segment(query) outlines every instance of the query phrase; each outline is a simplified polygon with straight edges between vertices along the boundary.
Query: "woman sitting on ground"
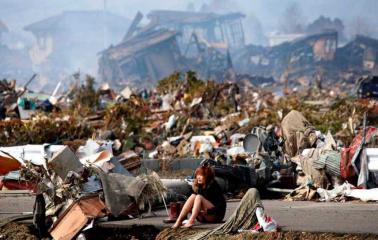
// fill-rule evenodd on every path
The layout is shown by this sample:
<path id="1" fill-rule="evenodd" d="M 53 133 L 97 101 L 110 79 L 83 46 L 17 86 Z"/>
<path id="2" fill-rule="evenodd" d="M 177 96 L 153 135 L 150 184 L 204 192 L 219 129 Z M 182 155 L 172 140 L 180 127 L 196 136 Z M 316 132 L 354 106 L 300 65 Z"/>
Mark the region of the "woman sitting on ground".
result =
<path id="1" fill-rule="evenodd" d="M 183 221 L 187 216 L 190 211 L 191 215 L 184 227 L 188 228 L 194 225 L 196 219 L 200 222 L 209 222 L 214 223 L 221 222 L 224 217 L 226 209 L 226 200 L 221 189 L 215 180 L 214 171 L 211 167 L 203 166 L 197 168 L 195 172 L 195 179 L 192 187 L 193 193 L 188 199 L 185 203 L 179 216 L 176 222 L 172 228 L 177 228 L 181 226 Z"/>

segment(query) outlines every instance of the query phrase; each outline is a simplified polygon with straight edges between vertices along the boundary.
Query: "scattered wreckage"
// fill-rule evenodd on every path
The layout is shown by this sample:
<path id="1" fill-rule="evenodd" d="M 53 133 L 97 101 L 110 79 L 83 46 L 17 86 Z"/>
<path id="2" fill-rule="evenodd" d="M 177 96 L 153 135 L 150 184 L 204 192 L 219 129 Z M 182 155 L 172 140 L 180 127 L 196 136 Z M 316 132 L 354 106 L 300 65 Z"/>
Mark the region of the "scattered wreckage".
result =
<path id="1" fill-rule="evenodd" d="M 239 13 L 232 13 L 221 15 L 213 13 L 202 13 L 167 11 L 153 11 L 147 15 L 150 22 L 144 26 L 140 24 L 143 18 L 141 13 L 137 14 L 122 42 L 101 52 L 99 62 L 99 74 L 101 79 L 114 85 L 130 85 L 142 88 L 149 88 L 150 84 L 168 76 L 175 71 L 195 71 L 202 79 L 210 79 L 221 82 L 225 79 L 235 81 L 245 78 L 264 78 L 259 81 L 272 78 L 274 82 L 278 81 L 291 86 L 295 85 L 298 80 L 302 86 L 315 85 L 320 88 L 325 84 L 344 81 L 351 82 L 363 75 L 377 75 L 377 40 L 369 37 L 358 35 L 352 40 L 344 45 L 340 45 L 337 31 L 323 31 L 303 36 L 297 39 L 269 47 L 254 45 L 245 45 L 244 32 L 241 19 L 245 16 Z"/>
<path id="2" fill-rule="evenodd" d="M 138 216 L 144 211 L 152 211 L 156 206 L 166 205 L 187 193 L 193 178 L 189 176 L 186 181 L 162 180 L 156 173 L 143 170 L 149 164 L 162 173 L 185 166 L 193 170 L 201 164 L 213 166 L 217 180 L 224 193 L 230 197 L 242 196 L 249 188 L 287 193 L 287 199 L 294 200 L 319 199 L 327 201 L 345 199 L 350 197 L 374 201 L 377 178 L 375 142 L 376 129 L 367 125 L 374 125 L 376 120 L 372 116 L 378 105 L 374 99 L 350 99 L 343 88 L 316 89 L 280 96 L 263 88 L 254 87 L 246 83 L 229 83 L 203 82 L 192 71 L 185 74 L 175 74 L 159 82 L 155 90 L 138 92 L 128 87 L 118 93 L 104 85 L 95 90 L 89 79 L 82 85 L 59 96 L 44 96 L 54 102 L 52 112 L 40 107 L 23 119 L 8 111 L 0 126 L 1 144 L 5 147 L 0 148 L 0 174 L 5 175 L 2 179 L 2 187 L 12 189 L 31 189 L 37 195 L 33 222 L 43 236 L 47 231 L 46 219 L 50 221 L 49 233 L 58 240 L 63 232 L 72 238 L 87 227 L 94 226 L 94 219 L 118 219 L 129 215 Z M 364 122 L 364 112 L 369 112 Z M 37 101 L 38 106 L 44 101 Z M 16 108 L 23 108 L 19 103 Z"/>
<path id="3" fill-rule="evenodd" d="M 306 36 L 290 42 L 285 42 L 279 45 L 271 47 L 266 47 L 251 45 L 247 46 L 233 54 L 233 60 L 236 72 L 243 74 L 252 74 L 260 76 L 272 77 L 283 82 L 301 79 L 304 84 L 312 83 L 318 85 L 322 82 L 337 82 L 341 79 L 344 81 L 350 81 L 354 82 L 356 77 L 366 74 L 376 74 L 377 70 L 377 55 L 376 51 L 378 40 L 364 36 L 356 36 L 356 38 L 343 46 L 338 46 L 338 36 L 337 32 L 323 32 L 316 34 Z"/>
<path id="4" fill-rule="evenodd" d="M 203 78 L 221 81 L 232 67 L 232 62 L 229 50 L 242 48 L 245 44 L 244 33 L 241 21 L 244 15 L 237 13 L 224 14 L 184 12 L 168 11 L 153 11 L 147 15 L 150 21 L 146 26 L 140 26 L 143 15 L 138 13 L 121 43 L 102 51 L 99 61 L 99 75 L 102 81 L 113 83 L 113 85 L 126 84 L 133 86 L 147 88 L 161 79 L 169 76 L 174 71 L 195 71 Z"/>
<path id="5" fill-rule="evenodd" d="M 166 190 L 156 173 L 146 174 L 135 177 L 120 164 L 117 159 L 113 158 L 111 144 L 105 142 L 100 145 L 89 139 L 85 146 L 80 147 L 75 155 L 67 146 L 59 145 L 30 145 L 1 148 L 1 166 L 2 174 L 9 173 L 3 180 L 5 187 L 10 185 L 6 182 L 10 175 L 18 175 L 18 179 L 30 183 L 29 187 L 36 193 L 36 201 L 34 209 L 34 224 L 42 237 L 46 235 L 48 227 L 46 220 L 53 223 L 48 231 L 54 239 L 71 239 L 86 226 L 88 230 L 93 224 L 93 219 L 110 216 L 115 217 L 133 215 L 148 207 L 156 197 L 163 198 Z M 21 187 L 25 186 L 21 182 Z"/>

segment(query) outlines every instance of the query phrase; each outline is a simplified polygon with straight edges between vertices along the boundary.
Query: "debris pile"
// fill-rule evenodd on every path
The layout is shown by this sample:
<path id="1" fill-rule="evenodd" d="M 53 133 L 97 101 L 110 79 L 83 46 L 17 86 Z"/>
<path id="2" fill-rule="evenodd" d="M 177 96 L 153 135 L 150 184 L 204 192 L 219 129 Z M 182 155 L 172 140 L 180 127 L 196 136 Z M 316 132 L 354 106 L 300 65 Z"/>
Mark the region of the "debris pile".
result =
<path id="1" fill-rule="evenodd" d="M 300 91 L 285 89 L 283 95 L 276 92 L 274 84 L 264 88 L 253 85 L 247 80 L 231 83 L 220 83 L 200 80 L 193 71 L 185 74 L 176 73 L 158 82 L 156 89 L 138 91 L 128 87 L 118 93 L 105 84 L 95 90 L 94 79 L 88 77 L 85 84 L 74 86 L 64 94 L 44 97 L 54 106 L 49 111 L 41 107 L 46 101 L 29 98 L 36 106 L 28 116 L 23 117 L 5 112 L 5 120 L 0 122 L 1 147 L 0 152 L 0 173 L 4 175 L 0 186 L 10 189 L 32 189 L 37 195 L 34 223 L 42 236 L 47 233 L 45 217 L 52 221 L 48 231 L 55 239 L 64 233 L 72 238 L 84 229 L 92 227 L 94 219 L 115 218 L 140 215 L 141 211 L 151 211 L 156 200 L 165 202 L 171 182 L 163 183 L 157 173 L 145 171 L 149 164 L 152 169 L 164 172 L 186 168 L 194 169 L 199 165 L 212 165 L 221 189 L 230 196 L 241 196 L 248 189 L 254 187 L 271 191 L 284 191 L 293 190 L 286 198 L 291 200 L 318 199 L 327 201 L 354 198 L 376 201 L 377 171 L 375 160 L 376 150 L 376 128 L 367 126 L 376 124 L 377 102 L 373 99 L 360 99 L 350 96 L 350 86 L 335 86 L 331 88 L 308 88 Z M 13 100 L 16 112 L 23 108 L 19 97 Z M 192 178 L 188 176 L 186 186 L 192 183 Z M 70 228 L 72 219 L 76 219 L 74 228 Z M 32 96 L 28 89 L 23 96 Z"/>
<path id="2" fill-rule="evenodd" d="M 84 146 L 79 147 L 75 154 L 68 146 L 60 145 L 30 145 L 7 147 L 3 147 L 0 154 L 2 174 L 7 174 L 2 181 L 2 187 L 17 189 L 23 188 L 33 190 L 36 195 L 36 201 L 34 207 L 34 215 L 33 222 L 39 233 L 39 237 L 46 236 L 47 229 L 54 239 L 59 239 L 63 236 L 67 239 L 72 239 L 81 231 L 87 230 L 93 227 L 94 220 L 105 217 L 110 218 L 138 216 L 145 210 L 151 211 L 151 205 L 155 200 L 164 198 L 166 190 L 156 173 L 150 172 L 135 177 L 128 171 L 121 164 L 113 155 L 112 142 L 106 141 L 94 141 L 89 139 Z"/>

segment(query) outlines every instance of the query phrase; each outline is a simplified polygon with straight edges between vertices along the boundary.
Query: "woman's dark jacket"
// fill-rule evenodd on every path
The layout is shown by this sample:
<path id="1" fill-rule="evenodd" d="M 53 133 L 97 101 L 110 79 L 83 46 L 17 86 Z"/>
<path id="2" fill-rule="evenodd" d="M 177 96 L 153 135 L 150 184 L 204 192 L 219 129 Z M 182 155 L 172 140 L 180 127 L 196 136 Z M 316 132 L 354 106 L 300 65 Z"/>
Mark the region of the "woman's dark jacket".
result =
<path id="1" fill-rule="evenodd" d="M 193 192 L 194 194 L 198 194 L 202 196 L 209 201 L 214 205 L 214 207 L 210 209 L 208 209 L 207 214 L 211 215 L 215 215 L 217 219 L 218 222 L 222 221 L 225 215 L 226 209 L 226 200 L 220 187 L 217 182 L 214 180 L 212 182 L 208 184 L 208 186 L 204 188 L 200 185 L 196 188 L 193 188 Z"/>

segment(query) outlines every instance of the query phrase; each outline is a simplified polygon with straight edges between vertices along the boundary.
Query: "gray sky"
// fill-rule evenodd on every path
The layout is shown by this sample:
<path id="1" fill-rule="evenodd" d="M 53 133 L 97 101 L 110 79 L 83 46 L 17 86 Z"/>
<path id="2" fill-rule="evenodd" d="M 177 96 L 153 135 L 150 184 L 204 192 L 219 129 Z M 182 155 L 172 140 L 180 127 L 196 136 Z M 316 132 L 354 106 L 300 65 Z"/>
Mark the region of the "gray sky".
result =
<path id="1" fill-rule="evenodd" d="M 295 1 L 298 5 L 303 17 L 301 21 L 305 24 L 314 20 L 321 15 L 333 18 L 338 17 L 344 22 L 346 35 L 350 37 L 357 18 L 368 26 L 372 36 L 378 38 L 378 0 L 0 0 L 0 19 L 8 26 L 11 31 L 25 39 L 32 41 L 33 37 L 30 33 L 23 31 L 23 27 L 32 23 L 60 13 L 64 11 L 75 10 L 103 10 L 105 4 L 107 10 L 115 14 L 132 19 L 138 10 L 145 14 L 154 9 L 185 10 L 191 2 L 195 9 L 199 10 L 203 4 L 213 4 L 209 9 L 213 11 L 240 11 L 247 15 L 244 26 L 248 39 L 252 44 L 257 35 L 267 35 L 271 32 L 279 30 L 279 25 L 282 21 L 282 17 L 286 8 Z M 260 33 L 255 32 L 257 28 Z"/>
<path id="2" fill-rule="evenodd" d="M 131 17 L 139 10 L 145 13 L 153 9 L 179 9 L 184 10 L 192 1 L 197 9 L 204 3 L 210 3 L 212 0 L 0 0 L 0 18 L 9 25 L 18 28 L 34 21 L 54 15 L 66 10 L 94 10 L 103 9 L 104 1 L 109 11 L 125 16 Z M 216 1 L 231 2 L 230 6 L 235 6 L 235 9 L 228 9 L 231 11 L 240 10 L 247 14 L 253 14 L 259 18 L 263 25 L 269 28 L 277 24 L 278 19 L 288 4 L 297 1 L 303 11 L 304 15 L 310 21 L 316 18 L 321 14 L 326 16 L 342 18 L 344 20 L 350 20 L 358 16 L 362 16 L 378 26 L 377 14 L 378 8 L 378 0 L 276 0 L 214 0 Z"/>

